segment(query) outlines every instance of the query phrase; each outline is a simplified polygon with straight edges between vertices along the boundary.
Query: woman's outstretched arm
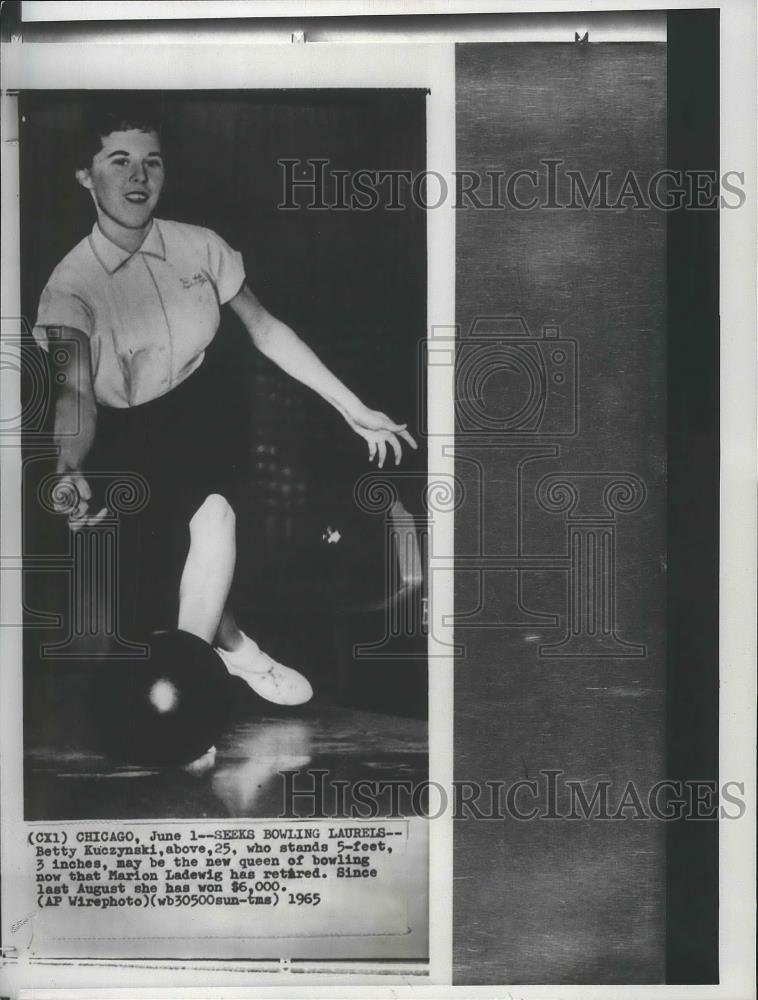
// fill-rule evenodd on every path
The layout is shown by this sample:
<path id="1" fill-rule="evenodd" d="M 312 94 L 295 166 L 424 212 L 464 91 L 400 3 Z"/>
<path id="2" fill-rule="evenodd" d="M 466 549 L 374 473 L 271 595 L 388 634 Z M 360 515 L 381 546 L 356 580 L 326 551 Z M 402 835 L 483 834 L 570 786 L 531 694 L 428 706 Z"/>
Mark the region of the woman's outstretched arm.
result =
<path id="1" fill-rule="evenodd" d="M 400 462 L 402 455 L 401 438 L 415 450 L 417 446 L 406 425 L 396 423 L 384 413 L 369 408 L 331 372 L 293 330 L 269 313 L 245 283 L 239 292 L 229 303 L 248 331 L 255 346 L 280 368 L 316 392 L 339 411 L 352 429 L 367 441 L 370 461 L 377 456 L 379 468 L 383 466 L 389 446 L 394 452 L 396 465 Z"/>

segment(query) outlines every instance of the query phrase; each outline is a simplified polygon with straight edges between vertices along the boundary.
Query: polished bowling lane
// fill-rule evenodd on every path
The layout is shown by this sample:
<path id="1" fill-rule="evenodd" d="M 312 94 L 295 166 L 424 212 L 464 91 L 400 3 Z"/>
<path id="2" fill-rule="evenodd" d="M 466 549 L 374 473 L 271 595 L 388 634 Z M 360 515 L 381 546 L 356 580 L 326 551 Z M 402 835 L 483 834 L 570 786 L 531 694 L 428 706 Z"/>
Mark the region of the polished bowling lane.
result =
<path id="1" fill-rule="evenodd" d="M 94 748 L 92 719 L 87 718 L 90 672 L 63 667 L 56 672 L 31 670 L 27 682 L 25 804 L 26 820 L 251 817 L 290 815 L 340 815 L 350 810 L 351 801 L 339 791 L 341 783 L 401 780 L 417 785 L 427 778 L 427 730 L 426 721 L 338 706 L 326 696 L 298 709 L 284 709 L 256 699 L 238 682 L 234 682 L 234 711 L 231 721 L 212 752 L 189 768 L 157 768 L 134 766 L 111 760 Z M 400 801 L 400 809 L 410 808 L 410 798 Z M 288 799 L 288 789 L 301 793 Z"/>

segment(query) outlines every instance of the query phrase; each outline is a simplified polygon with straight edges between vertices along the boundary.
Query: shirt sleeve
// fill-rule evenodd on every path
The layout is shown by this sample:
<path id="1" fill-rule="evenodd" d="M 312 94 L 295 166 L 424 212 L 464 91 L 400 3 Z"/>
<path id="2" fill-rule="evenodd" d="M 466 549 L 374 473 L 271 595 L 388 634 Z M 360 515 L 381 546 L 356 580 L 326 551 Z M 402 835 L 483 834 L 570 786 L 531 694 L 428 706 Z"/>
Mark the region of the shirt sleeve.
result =
<path id="1" fill-rule="evenodd" d="M 216 288 L 219 300 L 222 305 L 234 297 L 239 291 L 245 279 L 245 271 L 241 254 L 230 247 L 222 238 L 208 229 L 208 239 L 209 269 Z"/>
<path id="2" fill-rule="evenodd" d="M 69 327 L 81 331 L 90 339 L 94 330 L 94 315 L 91 307 L 81 293 L 64 281 L 56 280 L 54 276 L 45 287 L 40 298 L 37 317 L 33 332 L 35 339 L 43 349 L 48 350 L 47 327 Z"/>

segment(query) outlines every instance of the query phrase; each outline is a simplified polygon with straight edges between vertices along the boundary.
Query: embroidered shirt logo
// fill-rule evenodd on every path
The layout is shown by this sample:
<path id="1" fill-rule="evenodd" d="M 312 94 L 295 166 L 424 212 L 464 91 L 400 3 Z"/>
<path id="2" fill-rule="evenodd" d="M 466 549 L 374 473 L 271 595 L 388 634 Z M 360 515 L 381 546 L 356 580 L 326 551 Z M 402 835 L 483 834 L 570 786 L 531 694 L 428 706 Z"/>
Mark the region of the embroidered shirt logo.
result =
<path id="1" fill-rule="evenodd" d="M 180 278 L 183 288 L 188 289 L 208 282 L 208 277 L 201 272 L 197 272 L 190 278 Z"/>

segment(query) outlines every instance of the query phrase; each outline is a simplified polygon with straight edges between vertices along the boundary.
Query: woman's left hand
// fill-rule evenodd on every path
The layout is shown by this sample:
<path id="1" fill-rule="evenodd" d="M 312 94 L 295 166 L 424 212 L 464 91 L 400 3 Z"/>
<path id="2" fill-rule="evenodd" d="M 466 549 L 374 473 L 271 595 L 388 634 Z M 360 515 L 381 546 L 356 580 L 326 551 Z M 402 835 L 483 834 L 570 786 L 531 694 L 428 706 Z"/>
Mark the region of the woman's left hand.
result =
<path id="1" fill-rule="evenodd" d="M 417 449 L 417 444 L 407 429 L 407 424 L 397 424 L 382 412 L 371 410 L 361 404 L 350 412 L 343 411 L 344 417 L 353 430 L 367 441 L 369 450 L 369 462 L 376 457 L 379 469 L 383 467 L 389 445 L 394 453 L 396 466 L 400 463 L 402 455 L 401 439 L 407 442 L 413 449 Z"/>

